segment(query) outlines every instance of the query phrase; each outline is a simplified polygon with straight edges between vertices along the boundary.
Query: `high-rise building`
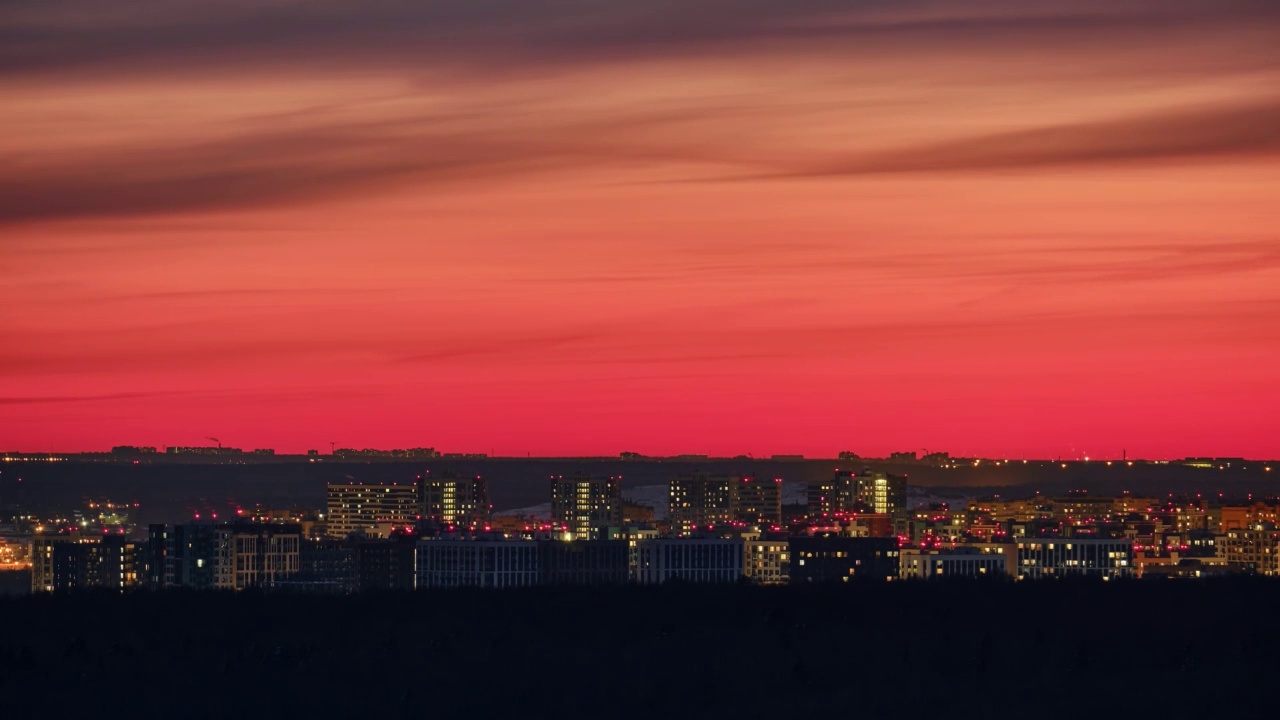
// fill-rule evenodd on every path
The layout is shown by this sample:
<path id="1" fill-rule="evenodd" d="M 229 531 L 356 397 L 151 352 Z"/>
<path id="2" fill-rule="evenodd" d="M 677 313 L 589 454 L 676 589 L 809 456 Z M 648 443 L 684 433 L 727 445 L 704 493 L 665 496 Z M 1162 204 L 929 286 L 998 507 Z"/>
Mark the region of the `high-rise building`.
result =
<path id="1" fill-rule="evenodd" d="M 146 550 L 141 553 L 142 560 L 140 571 L 143 583 L 152 588 L 189 588 L 208 589 L 214 587 L 214 562 L 218 554 L 215 550 L 216 525 L 207 523 L 180 525 L 151 525 L 147 529 L 147 539 Z"/>
<path id="2" fill-rule="evenodd" d="M 750 476 L 734 477 L 732 502 L 734 520 L 759 525 L 780 525 L 782 512 L 781 495 L 782 480 L 778 477 L 772 480 L 762 479 Z"/>
<path id="3" fill-rule="evenodd" d="M 1128 576 L 1133 572 L 1133 541 L 1126 538 L 1031 538 L 1021 537 L 1016 539 L 1019 578 L 1035 579 L 1068 576 L 1092 576 L 1106 579 Z"/>
<path id="4" fill-rule="evenodd" d="M 810 515 L 815 517 L 857 512 L 871 512 L 881 514 L 892 514 L 900 510 L 905 510 L 907 505 L 907 490 L 906 477 L 866 471 L 860 472 L 837 470 L 831 480 L 812 483 L 808 489 L 808 500 Z"/>
<path id="5" fill-rule="evenodd" d="M 491 511 L 486 480 L 481 476 L 461 477 L 448 473 L 433 475 L 425 472 L 418 482 L 419 505 L 422 519 L 442 525 L 469 528 L 480 528 L 489 522 Z"/>
<path id="6" fill-rule="evenodd" d="M 120 590 L 137 585 L 140 579 L 137 569 L 138 548 L 133 541 L 120 534 L 86 535 L 73 532 L 61 534 L 39 534 L 32 539 L 32 592 L 46 592 L 100 588 Z"/>
<path id="7" fill-rule="evenodd" d="M 373 484 L 353 483 L 331 484 L 327 486 L 327 512 L 326 517 L 327 533 L 333 537 L 343 538 L 355 533 L 372 535 L 381 533 L 380 528 L 412 526 L 418 521 L 418 492 L 413 484 Z"/>
<path id="8" fill-rule="evenodd" d="M 53 545 L 53 586 L 55 590 L 77 590 L 95 588 L 123 590 L 139 583 L 135 565 L 136 545 L 124 535 L 106 534 L 100 537 L 81 537 L 78 541 Z"/>
<path id="9" fill-rule="evenodd" d="M 552 476 L 551 481 L 551 512 L 553 522 L 568 528 L 573 540 L 594 540 L 600 538 L 603 528 L 620 525 L 622 520 L 621 478 L 616 476 L 593 476 L 581 474 L 570 476 Z"/>
<path id="10" fill-rule="evenodd" d="M 776 525 L 781 523 L 781 479 L 764 480 L 751 476 L 710 475 L 704 472 L 675 476 L 670 480 L 669 517 L 673 530 L 681 535 L 689 535 L 695 528 L 738 522 L 754 525 Z"/>
<path id="11" fill-rule="evenodd" d="M 161 587 L 180 587 L 200 589 L 209 589 L 215 587 L 216 582 L 214 566 L 217 558 L 217 526 L 210 524 L 179 524 L 171 527 L 153 526 L 151 532 L 151 541 L 161 546 L 161 567 L 152 569 L 153 578 L 158 571 Z M 154 546 L 150 554 L 153 558 L 157 552 Z"/>
<path id="12" fill-rule="evenodd" d="M 854 477 L 855 495 L 857 501 L 870 505 L 874 513 L 883 514 L 891 514 L 907 508 L 907 490 L 906 477 L 890 475 L 885 473 L 861 473 Z"/>
<path id="13" fill-rule="evenodd" d="M 54 550 L 56 546 L 68 543 L 79 542 L 79 533 L 63 533 L 51 534 L 41 533 L 33 536 L 31 540 L 30 559 L 32 564 L 31 571 L 31 586 L 32 592 L 51 592 L 55 591 L 54 574 Z"/>
<path id="14" fill-rule="evenodd" d="M 288 579 L 300 572 L 301 527 L 294 525 L 236 523 L 228 525 L 217 526 L 214 532 L 215 557 L 214 570 L 214 584 L 215 588 L 240 590 L 252 587 L 265 587 L 275 582 Z"/>
<path id="15" fill-rule="evenodd" d="M 1242 527 L 1232 527 L 1216 540 L 1218 555 L 1229 564 L 1235 564 L 1247 568 L 1260 575 L 1269 576 L 1280 576 L 1280 532 L 1273 523 L 1265 522 Z"/>
<path id="16" fill-rule="evenodd" d="M 735 477 L 702 473 L 674 476 L 669 482 L 669 521 L 674 532 L 685 536 L 696 528 L 732 522 L 734 518 L 734 508 L 733 504 Z"/>

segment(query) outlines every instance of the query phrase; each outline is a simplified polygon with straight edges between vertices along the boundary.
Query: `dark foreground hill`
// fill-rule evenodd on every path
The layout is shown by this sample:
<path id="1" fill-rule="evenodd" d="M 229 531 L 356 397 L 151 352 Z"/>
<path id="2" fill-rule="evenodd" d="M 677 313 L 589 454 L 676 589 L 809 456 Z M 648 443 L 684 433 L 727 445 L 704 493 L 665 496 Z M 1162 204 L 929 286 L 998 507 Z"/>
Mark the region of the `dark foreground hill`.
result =
<path id="1" fill-rule="evenodd" d="M 1262 716 L 1275 708 L 1271 687 L 1280 665 L 1280 583 L 1241 579 L 1204 582 L 956 584 L 776 588 L 679 586 L 412 593 L 342 597 L 196 593 L 38 596 L 0 600 L 0 715 L 16 718 L 63 706 L 85 717 L 551 717 L 640 718 L 825 717 L 1072 718 Z"/>

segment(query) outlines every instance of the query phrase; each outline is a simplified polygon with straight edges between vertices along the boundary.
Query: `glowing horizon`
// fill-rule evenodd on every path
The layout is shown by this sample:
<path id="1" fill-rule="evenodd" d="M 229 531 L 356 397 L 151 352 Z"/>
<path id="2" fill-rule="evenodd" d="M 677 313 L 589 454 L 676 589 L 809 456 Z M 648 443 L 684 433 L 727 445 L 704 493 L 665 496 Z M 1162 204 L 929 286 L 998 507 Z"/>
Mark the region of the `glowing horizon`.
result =
<path id="1" fill-rule="evenodd" d="M 1280 42 L 1280 6 L 1260 0 L 878 2 L 698 0 L 679 4 L 562 0 L 541 8 L 512 0 L 183 2 L 61 0 L 8 7 L 0 24 L 17 41 L 0 52 L 0 158 L 0 338 L 0 450 L 104 450 L 115 445 L 226 445 L 293 452 L 340 447 L 415 447 L 507 455 L 864 454 L 926 449 L 986 457 L 1280 457 Z"/>

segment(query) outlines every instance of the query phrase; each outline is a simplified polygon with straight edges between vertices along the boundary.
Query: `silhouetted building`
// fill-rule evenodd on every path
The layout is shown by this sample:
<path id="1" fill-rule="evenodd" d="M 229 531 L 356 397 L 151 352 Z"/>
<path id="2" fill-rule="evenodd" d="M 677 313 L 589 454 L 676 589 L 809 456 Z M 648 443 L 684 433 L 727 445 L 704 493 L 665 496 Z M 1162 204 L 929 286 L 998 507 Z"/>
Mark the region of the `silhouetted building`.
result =
<path id="1" fill-rule="evenodd" d="M 211 456 L 236 456 L 245 454 L 243 449 L 238 448 L 215 446 L 193 446 L 189 447 L 179 446 L 166 448 L 166 455 L 188 455 Z"/>
<path id="2" fill-rule="evenodd" d="M 333 456 L 342 459 L 430 459 L 439 457 L 439 453 L 433 448 L 425 448 L 419 447 L 406 449 L 392 449 L 388 450 L 371 448 L 358 449 L 350 448 L 337 448 L 332 451 Z"/>
<path id="3" fill-rule="evenodd" d="M 148 558 L 148 584 L 156 588 L 177 587 L 200 589 L 210 589 L 216 586 L 215 566 L 216 558 L 217 526 L 210 524 L 179 524 L 174 526 L 154 525 L 149 527 Z"/>
<path id="4" fill-rule="evenodd" d="M 418 484 L 422 520 L 445 526 L 469 528 L 481 528 L 489 521 L 491 513 L 487 484 L 482 476 L 460 477 L 447 473 L 436 475 L 425 473 Z"/>
<path id="5" fill-rule="evenodd" d="M 809 536 L 795 536 L 789 540 L 791 561 L 789 575 L 791 584 L 894 580 L 899 576 L 899 552 L 896 538 L 849 537 L 832 533 L 822 533 Z"/>
<path id="6" fill-rule="evenodd" d="M 149 446 L 116 446 L 111 448 L 110 452 L 112 455 L 132 457 L 157 454 L 157 447 Z"/>
<path id="7" fill-rule="evenodd" d="M 563 541 L 546 540 L 537 542 L 540 583 L 546 585 L 606 585 L 623 584 L 629 582 L 629 553 L 628 542 L 624 540 Z"/>
<path id="8" fill-rule="evenodd" d="M 648 540 L 642 540 L 637 543 L 636 581 L 642 584 L 659 584 L 671 581 L 698 583 L 730 583 L 740 581 L 744 575 L 744 542 L 739 538 L 659 538 Z"/>
<path id="9" fill-rule="evenodd" d="M 327 499 L 326 530 L 331 537 L 343 538 L 354 533 L 373 535 L 379 534 L 392 527 L 413 527 L 417 522 L 419 510 L 417 489 L 411 484 L 397 484 L 329 483 L 326 490 Z"/>
<path id="10" fill-rule="evenodd" d="M 98 589 L 124 590 L 137 584 L 138 578 L 135 566 L 136 545 L 122 534 L 105 534 L 101 536 L 82 536 L 67 542 L 57 542 L 47 545 L 51 550 L 50 565 L 52 574 L 45 588 L 55 591 Z"/>
<path id="11" fill-rule="evenodd" d="M 551 481 L 551 509 L 552 521 L 567 528 L 575 540 L 593 540 L 599 538 L 602 528 L 621 524 L 623 511 L 620 477 L 593 476 L 582 474 L 570 476 L 552 476 Z"/>
<path id="12" fill-rule="evenodd" d="M 732 511 L 733 520 L 765 526 L 781 524 L 781 479 L 764 480 L 749 476 L 736 477 L 733 484 Z"/>
<path id="13" fill-rule="evenodd" d="M 413 589 L 415 582 L 415 548 L 417 539 L 410 535 L 399 534 L 387 539 L 354 540 L 354 560 L 357 591 L 402 590 Z"/>
<path id="14" fill-rule="evenodd" d="M 343 594 L 352 592 L 358 589 L 356 575 L 356 551 L 351 541 L 330 539 L 312 540 L 304 539 L 300 548 L 298 573 L 285 581 L 278 582 L 276 586 L 312 592 L 331 594 Z"/>
<path id="15" fill-rule="evenodd" d="M 263 587 L 278 581 L 286 580 L 300 571 L 301 530 L 299 526 L 238 523 L 218 526 L 215 530 L 215 546 L 214 583 L 217 588 L 239 590 L 252 587 Z"/>

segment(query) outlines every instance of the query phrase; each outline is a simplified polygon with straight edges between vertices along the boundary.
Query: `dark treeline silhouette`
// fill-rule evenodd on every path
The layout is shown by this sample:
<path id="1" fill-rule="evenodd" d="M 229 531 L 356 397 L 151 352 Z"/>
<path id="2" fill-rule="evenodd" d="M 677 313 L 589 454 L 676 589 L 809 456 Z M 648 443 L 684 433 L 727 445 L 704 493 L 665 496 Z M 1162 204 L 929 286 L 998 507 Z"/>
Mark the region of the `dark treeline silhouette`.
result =
<path id="1" fill-rule="evenodd" d="M 560 717 L 635 718 L 686 717 L 934 717 L 1261 717 L 1275 706 L 1269 688 L 1280 663 L 1280 583 L 1254 577 L 1197 582 L 963 582 L 799 587 L 699 586 L 548 588 L 501 592 L 468 590 L 332 596 L 191 592 L 43 595 L 0 600 L 0 703 L 17 717 L 71 701 L 80 716 L 193 717 Z"/>

